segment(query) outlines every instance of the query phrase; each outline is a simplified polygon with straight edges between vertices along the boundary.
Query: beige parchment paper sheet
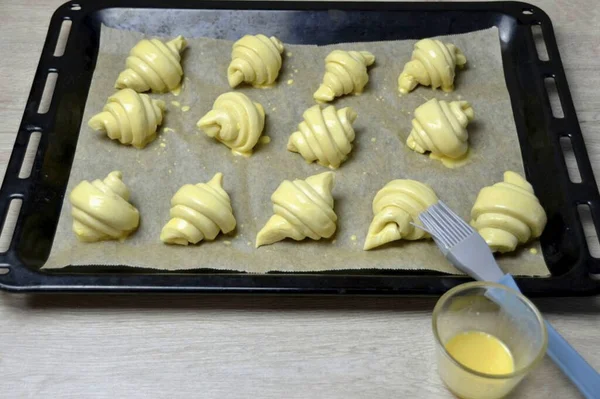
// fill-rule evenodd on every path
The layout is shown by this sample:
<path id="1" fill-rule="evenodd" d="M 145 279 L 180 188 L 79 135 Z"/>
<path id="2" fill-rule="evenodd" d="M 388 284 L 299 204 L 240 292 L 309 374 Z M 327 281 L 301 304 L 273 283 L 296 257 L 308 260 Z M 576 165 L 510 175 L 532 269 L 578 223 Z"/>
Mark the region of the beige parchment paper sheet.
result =
<path id="1" fill-rule="evenodd" d="M 432 241 L 396 242 L 372 251 L 363 251 L 362 247 L 372 217 L 371 204 L 375 193 L 391 180 L 409 178 L 428 183 L 444 201 L 466 219 L 480 189 L 501 180 L 504 170 L 524 171 L 508 93 L 504 78 L 497 28 L 441 38 L 458 46 L 468 58 L 468 67 L 457 74 L 456 90 L 449 94 L 421 87 L 402 97 L 397 93 L 397 78 L 412 52 L 414 40 L 403 41 L 335 44 L 327 46 L 286 45 L 283 66 L 276 86 L 270 89 L 238 88 L 244 93 L 264 106 L 267 116 L 264 135 L 270 137 L 270 143 L 258 145 L 250 158 L 234 156 L 229 149 L 196 129 L 196 121 L 210 110 L 217 96 L 230 90 L 226 77 L 232 42 L 207 38 L 189 38 L 189 46 L 183 54 L 184 86 L 180 94 L 151 95 L 167 102 L 167 113 L 157 139 L 143 150 L 125 146 L 91 130 L 87 125 L 88 118 L 101 110 L 107 98 L 115 91 L 113 84 L 124 65 L 128 51 L 144 36 L 140 33 L 103 27 L 99 54 L 88 98 L 66 196 L 83 179 L 104 178 L 111 170 L 121 170 L 132 193 L 131 200 L 141 213 L 140 229 L 125 242 L 79 243 L 72 232 L 69 200 L 65 199 L 50 257 L 44 267 L 48 269 L 74 265 L 123 265 L 169 270 L 207 268 L 261 273 L 269 271 L 312 271 L 354 269 L 425 269 L 459 274 L 436 249 Z M 254 242 L 256 234 L 272 214 L 271 194 L 284 179 L 303 178 L 329 170 L 315 164 L 307 164 L 300 155 L 286 151 L 288 138 L 302 120 L 303 111 L 315 103 L 312 96 L 323 76 L 325 56 L 334 48 L 350 50 L 370 50 L 377 58 L 369 72 L 370 80 L 363 95 L 342 97 L 333 103 L 338 107 L 351 106 L 357 111 L 356 138 L 350 158 L 335 172 L 336 182 L 333 193 L 339 222 L 335 236 L 329 240 L 297 242 L 290 240 L 255 249 Z M 219 237 L 216 241 L 185 247 L 163 245 L 159 239 L 160 229 L 169 220 L 170 199 L 181 185 L 208 181 L 217 172 L 224 172 L 224 187 L 230 195 L 238 226 L 232 235 Z M 412 111 L 433 96 L 445 100 L 465 99 L 472 103 L 476 117 L 469 127 L 472 162 L 457 169 L 448 169 L 439 162 L 409 150 L 404 144 L 411 128 Z M 549 276 L 538 243 L 523 246 L 516 254 L 499 256 L 499 262 L 504 271 L 519 275 Z"/>

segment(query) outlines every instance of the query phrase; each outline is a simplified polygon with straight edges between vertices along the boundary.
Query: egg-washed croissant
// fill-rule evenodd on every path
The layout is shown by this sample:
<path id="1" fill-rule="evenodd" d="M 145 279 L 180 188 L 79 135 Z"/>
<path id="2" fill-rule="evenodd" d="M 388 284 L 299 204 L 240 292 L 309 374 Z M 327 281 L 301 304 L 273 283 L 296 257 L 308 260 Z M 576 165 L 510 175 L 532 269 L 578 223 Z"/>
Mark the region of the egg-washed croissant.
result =
<path id="1" fill-rule="evenodd" d="M 139 211 L 129 203 L 130 192 L 122 180 L 122 172 L 113 170 L 103 181 L 98 179 L 91 182 L 84 180 L 77 185 L 68 196 L 72 206 L 73 230 L 79 240 L 85 242 L 93 242 L 107 240 L 123 240 L 136 230 L 139 224 Z"/>
<path id="2" fill-rule="evenodd" d="M 547 217 L 545 212 L 534 192 L 533 187 L 521 175 L 508 170 L 504 175 L 504 181 L 484 188 L 480 191 L 471 212 L 472 219 L 471 224 L 485 240 L 493 252 L 509 252 L 515 250 L 518 244 L 522 244 L 541 235 L 547 222 Z"/>
<path id="3" fill-rule="evenodd" d="M 374 218 L 369 228 L 363 250 L 369 250 L 387 243 L 401 239 L 410 240 L 415 240 L 430 237 L 425 231 L 414 226 L 410 223 L 422 226 L 418 216 L 430 206 L 438 202 L 438 198 L 434 191 L 426 184 L 413 180 L 393 180 L 385 185 L 375 196 L 372 206 Z"/>
<path id="4" fill-rule="evenodd" d="M 356 112 L 349 107 L 338 110 L 333 106 L 329 106 L 322 110 L 319 105 L 314 105 L 305 111 L 303 115 L 304 121 L 298 125 L 298 130 L 290 136 L 287 146 L 288 151 L 300 153 L 308 163 L 315 161 L 324 166 L 334 169 L 338 168 L 347 158 L 352 149 L 352 143 L 356 137 L 352 124 L 357 116 Z"/>
<path id="5" fill-rule="evenodd" d="M 404 94 L 410 92 L 419 84 L 426 86 L 430 86 L 435 89 L 441 87 L 443 91 L 448 92 L 452 91 L 454 87 L 455 70 L 456 66 L 463 67 L 467 61 L 465 56 L 455 45 L 448 43 L 444 43 L 435 39 L 422 39 L 415 44 L 411 59 L 404 67 L 403 71 L 398 78 L 399 91 Z"/>
<path id="6" fill-rule="evenodd" d="M 208 136 L 216 139 L 230 148 L 234 154 L 247 156 L 251 155 L 254 147 L 258 141 L 263 131 L 265 120 L 265 113 L 263 107 L 258 103 L 251 100 L 244 94 L 237 92 L 229 92 L 219 96 L 216 100 L 211 111 L 210 111 L 197 122 L 197 127 L 203 130 Z"/>
<path id="7" fill-rule="evenodd" d="M 428 151 L 440 157 L 445 157 L 455 159 L 460 158 L 468 152 L 468 133 L 466 128 L 468 124 L 474 117 L 473 107 L 466 101 L 454 101 L 448 102 L 434 98 L 419 106 L 414 113 L 415 117 L 412 121 L 412 129 L 407 140 L 407 146 L 416 152 L 423 153 Z"/>
<path id="8" fill-rule="evenodd" d="M 163 228 L 160 235 L 161 241 L 167 244 L 175 244 L 182 245 L 195 244 L 203 240 L 213 241 L 220 232 L 227 234 L 235 229 L 236 222 L 232 209 L 229 196 L 222 186 L 223 173 L 217 173 L 208 183 L 188 184 L 181 187 L 171 199 L 170 220 Z"/>
<path id="9" fill-rule="evenodd" d="M 283 44 L 280 40 L 273 36 L 269 38 L 261 34 L 256 35 L 246 35 L 234 43 L 231 56 L 232 60 L 227 71 L 228 82 L 233 89 L 244 81 L 256 87 L 266 87 L 272 85 L 276 80 L 282 65 L 282 59 L 281 55 L 284 50 Z"/>
<path id="10" fill-rule="evenodd" d="M 149 90 L 153 92 L 160 93 L 174 90 L 178 88 L 182 78 L 183 72 L 180 53 L 186 48 L 187 42 L 181 35 L 165 44 L 161 41 L 157 39 L 143 39 L 132 48 L 126 60 L 126 69 L 120 73 L 114 87 L 118 89 L 130 88 L 138 92 L 145 92 Z"/>
<path id="11" fill-rule="evenodd" d="M 297 241 L 309 238 L 316 240 L 323 238 L 330 238 L 334 233 L 336 229 L 337 216 L 333 210 L 334 202 L 331 192 L 334 184 L 334 172 L 326 172 L 311 176 L 304 180 L 297 179 L 293 181 L 285 180 L 281 183 L 272 196 L 274 214 L 259 232 L 256 239 L 256 247 L 272 244 L 287 238 L 291 238 Z"/>
<path id="12" fill-rule="evenodd" d="M 157 100 L 151 99 L 148 95 L 138 93 L 131 89 L 123 89 L 109 97 L 103 111 L 95 115 L 89 120 L 88 125 L 94 130 L 100 132 L 105 132 L 110 139 L 119 140 L 122 144 L 129 145 L 142 149 L 156 138 L 156 132 L 158 127 L 162 122 L 165 103 L 161 100 Z"/>
<path id="13" fill-rule="evenodd" d="M 371 53 L 367 51 L 352 51 L 334 50 L 325 58 L 325 65 L 326 71 L 322 83 L 313 96 L 315 100 L 325 102 L 331 101 L 336 97 L 352 93 L 358 94 L 362 93 L 369 80 L 367 67 L 372 65 L 375 61 L 375 56 Z"/>

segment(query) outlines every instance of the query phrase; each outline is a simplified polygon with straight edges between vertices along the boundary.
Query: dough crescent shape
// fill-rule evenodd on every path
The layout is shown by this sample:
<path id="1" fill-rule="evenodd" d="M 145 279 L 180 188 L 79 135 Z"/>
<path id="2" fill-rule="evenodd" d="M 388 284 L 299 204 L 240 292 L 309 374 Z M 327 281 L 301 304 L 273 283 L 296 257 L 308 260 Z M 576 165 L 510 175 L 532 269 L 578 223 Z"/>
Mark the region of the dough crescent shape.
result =
<path id="1" fill-rule="evenodd" d="M 533 187 L 521 175 L 508 170 L 504 175 L 504 181 L 484 188 L 480 191 L 471 212 L 471 224 L 482 236 L 494 252 L 509 252 L 515 250 L 517 245 L 525 243 L 532 239 L 537 238 L 543 233 L 547 220 L 546 214 L 534 192 Z"/>
<path id="2" fill-rule="evenodd" d="M 155 139 L 158 126 L 162 123 L 165 106 L 164 101 L 151 99 L 147 94 L 140 94 L 131 89 L 123 89 L 109 97 L 106 105 L 104 106 L 103 111 L 95 115 L 89 120 L 88 125 L 94 130 L 100 132 L 105 132 L 110 139 L 119 140 L 122 144 L 131 145 L 137 148 L 143 148 Z"/>
<path id="3" fill-rule="evenodd" d="M 441 87 L 443 91 L 448 92 L 452 91 L 454 87 L 455 72 L 456 66 L 463 67 L 467 61 L 463 53 L 455 45 L 448 43 L 444 43 L 435 39 L 422 39 L 415 44 L 411 59 L 404 67 L 403 71 L 398 78 L 399 91 L 404 94 L 411 91 L 419 84 L 426 86 L 430 86 L 434 89 Z"/>
<path id="4" fill-rule="evenodd" d="M 349 107 L 338 110 L 333 106 L 329 106 L 322 110 L 319 105 L 314 105 L 305 111 L 303 115 L 304 121 L 298 125 L 298 130 L 290 136 L 287 146 L 288 151 L 300 153 L 305 160 L 310 163 L 315 161 L 324 166 L 334 169 L 338 168 L 347 158 L 352 149 L 352 143 L 355 138 L 355 132 L 352 125 L 357 116 L 356 112 Z"/>
<path id="5" fill-rule="evenodd" d="M 265 113 L 262 105 L 256 102 L 252 102 L 246 95 L 238 92 L 229 92 L 221 95 L 217 98 L 211 110 L 197 122 L 197 127 L 203 130 L 208 136 L 216 139 L 230 148 L 234 154 L 247 156 L 251 155 L 254 147 L 257 143 L 263 131 L 265 122 Z"/>
<path id="6" fill-rule="evenodd" d="M 333 210 L 334 202 L 331 192 L 334 184 L 334 172 L 325 172 L 320 174 L 311 176 L 304 180 L 297 179 L 293 181 L 285 180 L 281 183 L 272 196 L 274 214 L 259 232 L 256 239 L 256 247 L 272 244 L 287 238 L 291 238 L 297 241 L 309 238 L 316 240 L 323 238 L 330 238 L 334 233 L 336 229 L 337 216 Z"/>
<path id="7" fill-rule="evenodd" d="M 183 69 L 181 65 L 181 58 L 180 53 L 187 47 L 187 42 L 183 36 L 179 36 L 165 44 L 161 41 L 157 39 L 143 39 L 132 48 L 126 60 L 126 69 L 120 73 L 115 84 L 116 89 L 130 88 L 138 92 L 145 92 L 151 90 L 152 92 L 161 93 L 174 90 L 179 87 L 183 74 Z"/>
<path id="8" fill-rule="evenodd" d="M 232 60 L 228 68 L 227 73 L 228 82 L 233 89 L 243 82 L 248 83 L 256 87 L 267 87 L 273 85 L 277 78 L 282 65 L 282 59 L 281 55 L 284 50 L 283 43 L 275 37 L 268 37 L 259 33 L 258 35 L 246 35 L 234 43 L 231 56 Z"/>
<path id="9" fill-rule="evenodd" d="M 393 180 L 385 185 L 375 196 L 372 206 L 374 218 L 369 228 L 363 250 L 369 250 L 393 241 L 402 239 L 409 240 L 417 240 L 429 237 L 426 232 L 412 225 L 412 223 L 422 226 L 418 216 L 430 206 L 438 202 L 438 198 L 434 191 L 426 184 L 413 180 Z"/>
<path id="10" fill-rule="evenodd" d="M 181 187 L 171 199 L 170 219 L 161 231 L 160 238 L 164 243 L 182 245 L 195 244 L 203 240 L 213 241 L 220 232 L 227 234 L 235 229 L 236 223 L 229 196 L 222 187 L 223 173 L 217 173 L 208 183 L 188 184 Z"/>
<path id="11" fill-rule="evenodd" d="M 369 79 L 367 68 L 375 62 L 375 56 L 371 53 L 367 51 L 353 51 L 333 50 L 325 59 L 325 67 L 326 71 L 322 83 L 313 96 L 316 101 L 327 102 L 331 101 L 336 97 L 352 93 L 357 94 L 362 93 Z"/>
<path id="12" fill-rule="evenodd" d="M 91 182 L 84 180 L 75 187 L 69 195 L 69 199 L 72 206 L 73 230 L 79 240 L 85 242 L 93 242 L 107 240 L 124 240 L 138 227 L 140 218 L 138 210 L 128 202 L 130 194 L 129 190 L 122 180 L 122 173 L 118 171 L 113 171 L 103 180 L 95 180 Z"/>
<path id="13" fill-rule="evenodd" d="M 454 101 L 448 102 L 434 98 L 419 106 L 414 113 L 415 117 L 412 121 L 412 129 L 407 140 L 407 146 L 416 152 L 423 153 L 428 151 L 439 156 L 456 159 L 465 155 L 468 150 L 468 137 L 467 126 L 474 117 L 473 107 L 466 101 Z"/>

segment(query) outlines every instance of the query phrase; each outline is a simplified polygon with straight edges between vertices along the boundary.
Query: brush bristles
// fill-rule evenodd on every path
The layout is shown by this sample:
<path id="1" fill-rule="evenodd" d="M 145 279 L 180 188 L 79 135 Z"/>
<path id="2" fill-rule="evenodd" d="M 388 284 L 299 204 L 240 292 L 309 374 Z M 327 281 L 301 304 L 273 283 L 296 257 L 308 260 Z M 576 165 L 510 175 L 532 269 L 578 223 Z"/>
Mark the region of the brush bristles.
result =
<path id="1" fill-rule="evenodd" d="M 448 207 L 441 201 L 436 204 L 431 206 L 425 211 L 419 217 L 424 226 L 432 235 L 437 244 L 449 249 L 464 240 L 473 234 L 474 230 Z"/>

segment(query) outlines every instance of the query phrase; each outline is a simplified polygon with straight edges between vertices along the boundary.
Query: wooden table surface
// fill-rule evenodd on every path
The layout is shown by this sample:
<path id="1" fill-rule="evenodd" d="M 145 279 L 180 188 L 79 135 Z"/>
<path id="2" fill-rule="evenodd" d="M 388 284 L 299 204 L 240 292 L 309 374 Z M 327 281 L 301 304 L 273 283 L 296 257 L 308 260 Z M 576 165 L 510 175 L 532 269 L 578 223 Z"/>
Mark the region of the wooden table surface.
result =
<path id="1" fill-rule="evenodd" d="M 15 398 L 35 397 L 112 398 L 154 397 L 251 398 L 451 398 L 436 374 L 430 314 L 436 300 L 432 298 L 335 298 L 95 295 L 19 295 L 0 293 L 0 397 Z M 0 0 L 0 176 L 4 174 L 52 13 L 62 0 Z M 600 6 L 596 0 L 547 0 L 537 2 L 552 18 L 575 104 L 596 176 L 600 176 L 600 40 Z M 535 300 L 547 317 L 596 369 L 600 369 L 600 300 L 596 298 L 563 298 Z M 512 397 L 533 398 L 578 398 L 578 392 L 547 358 L 519 387 Z"/>

